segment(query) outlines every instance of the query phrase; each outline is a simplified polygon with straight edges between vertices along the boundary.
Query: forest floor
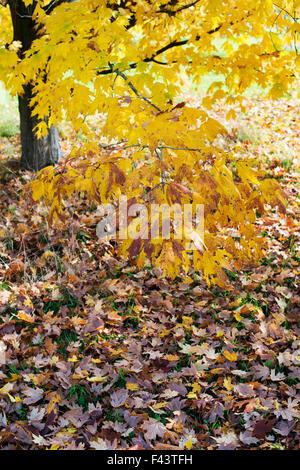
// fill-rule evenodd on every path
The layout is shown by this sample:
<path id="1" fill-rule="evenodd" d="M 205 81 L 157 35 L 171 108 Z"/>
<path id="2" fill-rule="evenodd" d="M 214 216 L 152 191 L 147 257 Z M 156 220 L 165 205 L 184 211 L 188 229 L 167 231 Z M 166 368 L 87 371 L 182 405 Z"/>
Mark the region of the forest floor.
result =
<path id="1" fill-rule="evenodd" d="M 20 151 L 19 136 L 13 132 L 1 132 L 0 183 L 0 357 L 0 449 L 300 449 L 300 332 L 299 249 L 300 213 L 298 190 L 300 142 L 299 121 L 299 100 L 268 101 L 250 96 L 245 100 L 246 112 L 225 125 L 231 129 L 222 145 L 246 156 L 259 158 L 262 166 L 270 176 L 280 181 L 289 201 L 285 217 L 273 211 L 257 222 L 261 234 L 269 239 L 270 246 L 259 266 L 231 275 L 228 290 L 208 286 L 200 276 L 192 275 L 173 281 L 159 278 L 149 269 L 139 271 L 136 267 L 115 258 L 113 248 L 109 243 L 99 244 L 95 231 L 97 216 L 86 200 L 77 198 L 69 225 L 63 229 L 48 226 L 45 207 L 31 205 L 22 191 L 32 175 L 19 169 L 17 163 Z M 222 120 L 225 116 L 224 104 L 212 110 Z M 65 134 L 63 145 L 65 150 L 72 145 Z"/>

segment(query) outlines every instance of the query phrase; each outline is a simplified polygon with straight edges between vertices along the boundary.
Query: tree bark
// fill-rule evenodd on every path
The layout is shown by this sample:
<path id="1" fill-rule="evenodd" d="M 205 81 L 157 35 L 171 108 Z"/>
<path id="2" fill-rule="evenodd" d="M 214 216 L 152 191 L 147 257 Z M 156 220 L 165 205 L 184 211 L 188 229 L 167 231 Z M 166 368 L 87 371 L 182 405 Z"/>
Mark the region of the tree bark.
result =
<path id="1" fill-rule="evenodd" d="M 57 128 L 51 126 L 47 135 L 38 139 L 37 138 L 33 130 L 39 121 L 36 117 L 32 117 L 31 114 L 30 101 L 32 97 L 32 86 L 27 84 L 24 88 L 24 94 L 18 98 L 19 100 L 20 126 L 22 151 L 20 164 L 22 168 L 32 171 L 38 171 L 46 166 L 55 164 L 61 159 L 61 151 L 58 132 Z M 47 122 L 46 117 L 45 120 Z"/>
<path id="2" fill-rule="evenodd" d="M 38 139 L 35 133 L 34 128 L 39 122 L 36 116 L 31 116 L 32 110 L 30 105 L 30 101 L 33 96 L 33 84 L 27 84 L 23 87 L 24 93 L 18 97 L 19 102 L 20 124 L 22 153 L 20 163 L 22 168 L 32 171 L 38 171 L 46 166 L 55 164 L 59 161 L 62 155 L 57 128 L 51 126 L 47 135 Z M 23 43 L 19 53 L 22 60 L 25 52 L 30 48 L 32 43 L 38 36 L 38 32 L 35 24 L 31 17 L 35 7 L 35 3 L 26 7 L 21 0 L 9 0 L 9 3 L 14 31 L 14 40 Z M 48 117 L 43 120 L 47 123 Z"/>

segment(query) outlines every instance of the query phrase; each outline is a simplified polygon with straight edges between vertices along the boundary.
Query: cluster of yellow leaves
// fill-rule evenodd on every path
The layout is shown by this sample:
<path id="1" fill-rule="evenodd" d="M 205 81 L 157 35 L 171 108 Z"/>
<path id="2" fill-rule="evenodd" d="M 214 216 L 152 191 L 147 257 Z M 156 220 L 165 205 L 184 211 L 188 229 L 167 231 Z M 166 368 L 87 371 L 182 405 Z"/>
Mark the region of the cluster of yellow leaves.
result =
<path id="1" fill-rule="evenodd" d="M 68 199 L 72 193 L 84 193 L 88 198 L 101 204 L 113 202 L 118 213 L 121 195 L 127 195 L 128 229 L 125 236 L 119 236 L 120 243 L 119 252 L 123 257 L 135 259 L 139 267 L 149 264 L 161 270 L 162 274 L 173 278 L 183 272 L 187 274 L 191 268 L 197 271 L 202 271 L 208 283 L 216 283 L 221 286 L 226 285 L 226 275 L 224 269 L 232 270 L 239 269 L 245 264 L 251 264 L 263 256 L 264 239 L 258 235 L 255 227 L 256 211 L 263 213 L 267 205 L 278 206 L 284 212 L 285 204 L 278 183 L 264 178 L 253 161 L 237 160 L 233 170 L 234 155 L 226 155 L 220 150 L 211 148 L 212 155 L 184 150 L 182 159 L 175 150 L 164 149 L 164 160 L 160 159 L 148 149 L 140 150 L 102 152 L 102 157 L 90 154 L 89 158 L 73 155 L 58 173 L 52 167 L 48 167 L 40 172 L 38 177 L 31 185 L 33 198 L 37 201 L 43 198 L 49 208 L 51 217 L 64 219 L 63 201 Z M 204 206 L 204 234 L 196 226 L 193 219 L 192 226 L 183 227 L 178 233 L 176 213 L 180 215 L 180 225 L 184 220 L 184 204 L 189 204 L 192 209 L 199 205 Z M 130 211 L 132 204 L 138 204 L 147 209 L 145 213 L 135 214 Z M 159 208 L 158 212 L 153 212 L 153 207 Z M 86 143 L 86 151 L 92 146 Z M 167 223 L 167 231 L 163 231 Z"/>
<path id="2" fill-rule="evenodd" d="M 10 15 L 8 8 L 2 7 L 0 1 L 0 29 L 1 33 L 0 40 L 0 80 L 6 82 L 8 73 L 11 71 L 17 62 L 17 54 L 16 54 L 19 45 L 16 41 L 12 41 L 12 25 Z"/>
<path id="3" fill-rule="evenodd" d="M 156 133 L 158 126 L 154 122 L 153 108 L 135 94 L 119 72 L 124 73 L 139 93 L 161 109 L 165 110 L 167 105 L 180 91 L 180 78 L 183 65 L 187 75 L 192 75 L 196 82 L 209 72 L 222 73 L 225 77 L 225 83 L 231 93 L 240 94 L 253 83 L 270 87 L 270 95 L 274 97 L 283 96 L 294 79 L 297 54 L 297 44 L 299 4 L 297 0 L 279 0 L 275 5 L 272 1 L 250 0 L 232 0 L 225 3 L 221 0 L 204 0 L 191 6 L 187 0 L 175 2 L 150 1 L 126 2 L 116 1 L 111 4 L 105 0 L 91 0 L 58 5 L 49 16 L 42 7 L 48 3 L 42 0 L 37 3 L 34 15 L 35 22 L 42 24 L 44 34 L 34 42 L 25 59 L 21 61 L 11 70 L 9 85 L 14 92 L 21 92 L 24 81 L 34 80 L 36 96 L 32 103 L 35 107 L 35 112 L 42 118 L 50 113 L 49 125 L 59 123 L 64 118 L 71 122 L 75 131 L 91 132 L 85 122 L 85 117 L 96 112 L 106 116 L 105 135 L 117 138 L 129 138 L 130 143 L 139 139 L 148 145 L 151 132 Z M 217 97 L 224 96 L 223 82 L 216 82 L 211 89 L 206 101 L 208 107 Z M 221 39 L 223 54 L 219 56 L 214 39 Z M 3 7 L 0 11 L 0 21 L 8 15 Z M 40 128 L 41 135 L 48 130 Z"/>

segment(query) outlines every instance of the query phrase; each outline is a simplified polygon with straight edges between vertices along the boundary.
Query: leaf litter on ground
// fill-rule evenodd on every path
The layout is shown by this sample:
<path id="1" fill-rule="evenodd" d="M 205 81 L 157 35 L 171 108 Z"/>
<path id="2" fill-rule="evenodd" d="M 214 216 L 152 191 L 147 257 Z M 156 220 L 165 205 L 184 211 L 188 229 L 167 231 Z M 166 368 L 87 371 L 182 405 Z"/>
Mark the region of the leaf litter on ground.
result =
<path id="1" fill-rule="evenodd" d="M 270 239 L 270 247 L 260 265 L 231 275 L 230 289 L 208 288 L 203 279 L 193 273 L 173 282 L 160 278 L 150 269 L 141 270 L 116 258 L 113 243 L 99 244 L 95 232 L 96 212 L 83 197 L 72 201 L 72 216 L 66 227 L 48 227 L 46 208 L 41 205 L 33 209 L 26 198 L 21 198 L 23 187 L 33 176 L 18 169 L 17 158 L 20 150 L 18 138 L 3 138 L 1 146 L 0 191 L 1 220 L 0 229 L 0 424 L 0 448 L 5 449 L 50 449 L 54 450 L 117 449 L 299 449 L 300 440 L 299 405 L 300 374 L 299 201 L 297 182 L 299 175 L 299 102 L 284 100 L 274 102 L 248 97 L 244 102 L 246 111 L 234 120 L 226 121 L 227 110 L 221 102 L 212 111 L 225 120 L 230 128 L 229 136 L 221 144 L 226 148 L 250 157 L 258 157 L 264 170 L 280 181 L 289 198 L 286 217 L 279 217 L 276 211 L 257 221 L 261 234 Z M 15 159 L 6 156 L 7 146 L 14 149 Z M 71 145 L 66 138 L 62 145 Z"/>

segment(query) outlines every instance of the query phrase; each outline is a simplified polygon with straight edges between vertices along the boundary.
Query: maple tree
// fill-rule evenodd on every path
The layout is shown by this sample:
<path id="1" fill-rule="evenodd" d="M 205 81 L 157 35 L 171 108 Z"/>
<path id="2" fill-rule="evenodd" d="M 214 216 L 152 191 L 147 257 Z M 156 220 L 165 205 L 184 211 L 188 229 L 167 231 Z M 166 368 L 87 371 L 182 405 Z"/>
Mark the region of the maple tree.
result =
<path id="1" fill-rule="evenodd" d="M 263 172 L 279 182 L 290 198 L 284 217 L 275 209 L 256 220 L 259 229 L 269 241 L 268 248 L 259 264 L 230 275 L 230 290 L 207 285 L 203 277 L 192 274 L 174 280 L 160 277 L 158 272 L 133 266 L 130 261 L 117 258 L 113 242 L 98 243 L 95 228 L 100 216 L 87 198 L 74 196 L 63 202 L 71 214 L 67 224 L 48 226 L 46 208 L 41 204 L 33 208 L 28 197 L 22 197 L 22 190 L 34 175 L 9 164 L 12 157 L 17 164 L 20 149 L 19 136 L 1 137 L 0 178 L 0 448 L 4 450 L 136 450 L 171 451 L 224 449 L 251 450 L 298 450 L 300 445 L 299 421 L 300 337 L 299 311 L 300 215 L 298 183 L 299 177 L 299 101 L 295 92 L 283 100 L 265 100 L 263 92 L 250 93 L 242 99 L 247 112 L 242 114 L 235 104 L 237 118 L 229 123 L 229 135 L 218 138 L 218 145 L 238 157 L 257 158 Z M 232 106 L 219 99 L 212 107 L 211 116 L 223 123 Z M 62 135 L 62 149 L 71 148 L 76 141 L 67 127 Z M 186 92 L 184 98 L 193 106 L 201 105 L 201 96 Z"/>
<path id="2" fill-rule="evenodd" d="M 203 272 L 207 282 L 224 286 L 226 282 L 225 270 L 234 270 L 261 258 L 264 239 L 258 235 L 255 226 L 257 213 L 263 213 L 267 206 L 277 206 L 284 212 L 285 202 L 277 182 L 260 172 L 255 162 L 223 150 L 215 145 L 216 137 L 227 132 L 221 123 L 211 117 L 209 110 L 216 100 L 224 98 L 226 104 L 242 104 L 242 92 L 255 83 L 269 88 L 268 97 L 283 98 L 297 77 L 298 53 L 297 45 L 299 1 L 245 0 L 224 2 L 220 0 L 186 1 L 116 1 L 90 0 L 71 3 L 22 0 L 10 3 L 16 39 L 3 51 L 8 67 L 1 68 L 1 78 L 8 74 L 8 87 L 20 96 L 20 110 L 25 95 L 27 109 L 32 107 L 29 133 L 38 147 L 42 141 L 41 152 L 54 146 L 57 151 L 53 161 L 58 159 L 57 126 L 64 119 L 70 123 L 74 132 L 82 133 L 84 142 L 74 148 L 58 170 L 49 166 L 40 172 L 37 179 L 31 186 L 35 201 L 43 198 L 50 210 L 50 218 L 68 219 L 63 203 L 74 193 L 85 194 L 97 203 L 116 202 L 125 193 L 130 204 L 205 204 L 205 236 L 203 241 L 191 226 L 180 239 L 165 239 L 128 238 L 120 243 L 120 254 L 136 259 L 138 267 L 148 263 L 160 269 L 163 275 L 173 277 L 192 268 Z M 182 67 L 197 82 L 208 72 L 222 73 L 226 81 L 215 81 L 199 107 L 193 107 L 181 100 Z M 27 46 L 17 34 L 16 24 L 30 22 L 30 31 L 35 33 Z M 35 170 L 49 164 L 49 159 L 38 159 L 39 149 L 35 155 Z M 215 39 L 221 39 L 223 53 L 220 57 L 215 44 Z M 99 120 L 95 130 L 88 117 L 97 115 Z M 24 160 L 28 162 L 29 156 L 22 139 Z M 192 239 L 197 249 L 190 251 L 186 246 Z M 1 9 L 1 21 L 10 21 Z M 227 119 L 234 117 L 234 110 L 228 110 Z M 146 222 L 140 218 L 141 233 Z M 15 6 L 23 6 L 22 15 Z M 136 218 L 129 223 L 136 228 Z"/>

